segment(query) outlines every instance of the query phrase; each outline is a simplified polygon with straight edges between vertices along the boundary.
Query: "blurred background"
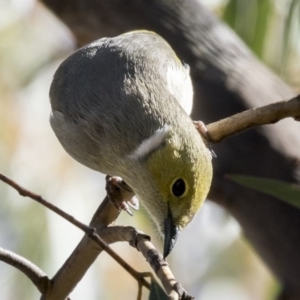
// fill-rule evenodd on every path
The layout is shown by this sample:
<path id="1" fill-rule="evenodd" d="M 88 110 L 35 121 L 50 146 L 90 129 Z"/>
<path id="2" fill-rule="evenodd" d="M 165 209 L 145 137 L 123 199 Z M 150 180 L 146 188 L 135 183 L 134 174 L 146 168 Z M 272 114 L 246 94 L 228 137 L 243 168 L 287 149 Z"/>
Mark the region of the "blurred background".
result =
<path id="1" fill-rule="evenodd" d="M 74 40 L 68 29 L 36 0 L 0 0 L 0 171 L 28 189 L 42 196 L 83 222 L 88 223 L 97 207 L 104 197 L 104 176 L 86 168 L 69 157 L 58 142 L 49 125 L 50 107 L 48 93 L 52 77 L 59 64 L 75 49 Z M 169 262 L 176 277 L 190 293 L 200 300 L 255 300 L 273 299 L 280 287 L 267 268 L 252 250 L 243 235 L 237 222 L 224 211 L 208 200 L 195 219 L 180 236 Z M 233 0 L 202 0 L 202 2 L 227 22 L 255 53 L 262 60 L 286 81 L 297 88 L 300 84 L 300 2 L 291 0 Z M 5 184 L 0 181 L 0 246 L 23 256 L 37 265 L 51 278 L 71 253 L 83 235 L 80 231 L 53 213 L 27 198 L 23 198 Z M 97 260 L 70 296 L 74 299 L 136 299 L 137 284 L 120 266 L 104 253 Z M 0 262 L 0 299 L 6 300 L 23 299 L 39 299 L 39 294 L 28 279 L 14 268 Z M 142 209 L 132 217 L 123 212 L 117 223 L 134 226 L 151 235 L 154 243 L 161 251 L 162 245 Z M 140 254 L 126 244 L 119 243 L 112 247 L 140 272 L 148 271 L 149 267 Z"/>

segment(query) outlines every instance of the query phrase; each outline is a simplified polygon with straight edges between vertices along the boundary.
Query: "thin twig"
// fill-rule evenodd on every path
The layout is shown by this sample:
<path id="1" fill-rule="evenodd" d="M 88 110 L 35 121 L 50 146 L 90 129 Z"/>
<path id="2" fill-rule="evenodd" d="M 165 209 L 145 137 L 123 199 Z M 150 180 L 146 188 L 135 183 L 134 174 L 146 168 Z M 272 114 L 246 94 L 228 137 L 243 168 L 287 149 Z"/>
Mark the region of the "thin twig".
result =
<path id="1" fill-rule="evenodd" d="M 232 136 L 260 125 L 271 124 L 275 123 L 285 118 L 292 117 L 297 121 L 300 121 L 300 95 L 286 101 L 281 101 L 257 108 L 250 109 L 213 123 L 206 125 L 208 131 L 207 134 L 209 142 L 213 143 L 217 143 L 224 139 Z"/>
<path id="2" fill-rule="evenodd" d="M 114 251 L 110 248 L 108 244 L 99 237 L 95 228 L 84 224 L 77 220 L 72 216 L 66 213 L 60 209 L 56 206 L 50 203 L 44 199 L 40 196 L 22 187 L 14 181 L 6 176 L 0 173 L 0 180 L 6 183 L 18 191 L 21 196 L 28 197 L 34 200 L 48 208 L 62 217 L 86 233 L 90 239 L 94 241 L 116 261 L 129 273 L 141 284 L 150 290 L 150 285 L 145 279 L 141 277 L 140 273 L 134 269 Z M 95 216 L 94 216 L 92 221 L 94 222 Z"/>
<path id="3" fill-rule="evenodd" d="M 184 300 L 195 299 L 187 293 L 182 287 L 180 283 L 176 280 L 168 264 L 161 254 L 150 241 L 150 238 L 146 235 L 132 227 L 128 226 L 114 226 L 105 228 L 101 232 L 101 237 L 105 240 L 110 244 L 116 241 L 127 241 L 130 245 L 134 247 L 141 252 L 161 282 L 164 288 L 170 299 L 180 299 Z M 139 275 L 143 277 L 148 276 L 152 277 L 151 273 L 143 273 Z"/>
<path id="4" fill-rule="evenodd" d="M 150 289 L 150 284 L 145 280 L 143 276 L 140 275 L 143 274 L 137 271 L 133 268 L 123 259 L 114 251 L 110 248 L 108 244 L 103 241 L 96 233 L 96 231 L 90 236 L 90 238 L 100 245 L 104 251 L 105 251 L 120 265 L 133 277 L 144 286 L 149 289 Z M 114 226 L 110 228 L 114 229 Z"/>
<path id="5" fill-rule="evenodd" d="M 137 300 L 142 300 L 142 285 L 139 281 L 138 285 L 138 289 Z"/>
<path id="6" fill-rule="evenodd" d="M 68 221 L 88 234 L 92 234 L 94 230 L 94 228 L 88 226 L 75 219 L 75 218 L 44 199 L 39 195 L 36 194 L 22 187 L 11 179 L 1 173 L 0 174 L 0 180 L 6 183 L 18 191 L 18 192 L 21 196 L 28 197 L 36 201 L 44 206 L 48 208 Z"/>
<path id="7" fill-rule="evenodd" d="M 98 238 L 105 242 L 106 247 L 95 247 L 95 244 L 91 242 L 91 238 L 87 235 L 85 235 L 68 259 L 53 278 L 53 286 L 50 299 L 57 299 L 60 295 L 65 295 L 73 289 L 81 279 L 100 253 L 104 250 L 109 254 L 127 271 L 137 280 L 137 282 L 148 289 L 150 289 L 150 284 L 143 278 L 141 279 L 140 273 L 135 270 L 108 246 L 108 244 L 112 243 L 112 239 L 107 241 L 102 236 L 102 230 L 104 229 L 116 219 L 119 214 L 119 212 L 106 196 L 93 217 L 91 223 L 93 227 L 97 228 Z M 113 240 L 113 242 L 122 241 L 125 239 L 121 239 L 119 240 Z M 113 230 L 111 235 L 114 235 Z M 91 237 L 94 241 L 94 236 Z M 114 226 L 108 228 L 114 228 Z"/>
<path id="8" fill-rule="evenodd" d="M 41 293 L 44 293 L 47 289 L 47 288 L 50 283 L 50 281 L 46 274 L 39 268 L 31 262 L 23 257 L 20 256 L 8 250 L 6 250 L 0 247 L 0 260 L 10 265 L 15 267 L 20 271 L 24 273 L 33 283 Z"/>

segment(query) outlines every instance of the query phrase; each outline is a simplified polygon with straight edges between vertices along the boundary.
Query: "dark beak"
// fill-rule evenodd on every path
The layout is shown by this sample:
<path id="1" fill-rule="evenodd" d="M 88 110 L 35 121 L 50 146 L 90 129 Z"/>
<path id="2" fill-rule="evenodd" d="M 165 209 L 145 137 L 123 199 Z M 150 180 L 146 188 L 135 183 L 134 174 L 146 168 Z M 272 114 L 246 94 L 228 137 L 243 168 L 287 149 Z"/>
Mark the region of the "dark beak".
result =
<path id="1" fill-rule="evenodd" d="M 168 213 L 167 217 L 164 222 L 164 254 L 163 252 L 164 259 L 170 254 L 175 245 L 177 239 L 178 233 L 178 227 L 174 225 L 173 218 L 170 210 L 168 207 Z"/>

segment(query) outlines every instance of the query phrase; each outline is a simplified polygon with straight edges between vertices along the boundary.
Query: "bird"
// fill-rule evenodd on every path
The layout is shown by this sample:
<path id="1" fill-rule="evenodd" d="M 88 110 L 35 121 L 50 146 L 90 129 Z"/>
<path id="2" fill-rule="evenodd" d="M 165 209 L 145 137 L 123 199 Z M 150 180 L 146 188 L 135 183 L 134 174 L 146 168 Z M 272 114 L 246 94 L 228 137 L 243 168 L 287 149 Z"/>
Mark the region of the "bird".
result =
<path id="1" fill-rule="evenodd" d="M 189 115 L 192 109 L 193 99 L 193 91 L 189 66 L 181 61 L 167 42 L 159 35 L 150 31 L 140 30 L 122 34 L 118 36 L 101 38 L 77 50 L 63 61 L 54 74 L 49 93 L 51 106 L 50 124 L 63 148 L 76 160 L 87 167 L 105 174 L 121 177 L 136 195 L 160 233 L 164 236 L 163 257 L 167 257 L 174 247 L 178 234 L 193 218 L 202 205 L 208 193 L 212 179 L 212 155 L 203 137 L 196 128 Z"/>

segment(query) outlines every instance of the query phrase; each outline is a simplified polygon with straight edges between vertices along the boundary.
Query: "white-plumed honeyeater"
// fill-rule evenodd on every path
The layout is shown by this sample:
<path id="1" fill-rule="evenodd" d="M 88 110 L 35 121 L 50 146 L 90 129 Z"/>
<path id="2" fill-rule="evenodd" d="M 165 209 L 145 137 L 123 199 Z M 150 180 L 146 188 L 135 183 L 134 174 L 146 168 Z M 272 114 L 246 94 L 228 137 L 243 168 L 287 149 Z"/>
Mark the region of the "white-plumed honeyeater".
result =
<path id="1" fill-rule="evenodd" d="M 64 148 L 73 158 L 90 168 L 106 174 L 120 176 L 131 188 L 142 203 L 164 237 L 164 258 L 170 253 L 175 243 L 178 231 L 187 225 L 201 206 L 208 193 L 212 176 L 211 153 L 207 148 L 189 116 L 192 106 L 193 91 L 188 66 L 182 63 L 165 40 L 155 33 L 144 31 L 135 31 L 112 38 L 103 38 L 81 48 L 66 59 L 59 67 L 54 76 L 50 91 L 52 111 L 50 122 L 57 137 Z"/>

